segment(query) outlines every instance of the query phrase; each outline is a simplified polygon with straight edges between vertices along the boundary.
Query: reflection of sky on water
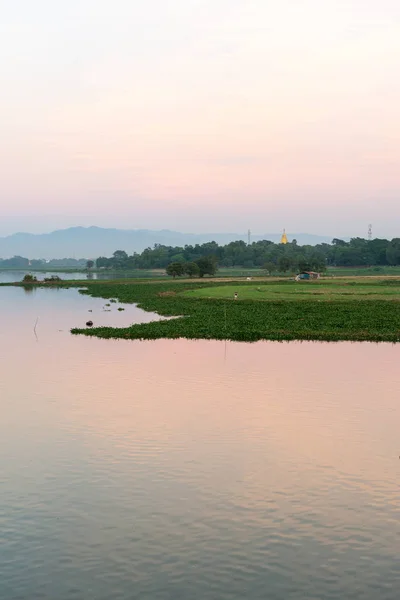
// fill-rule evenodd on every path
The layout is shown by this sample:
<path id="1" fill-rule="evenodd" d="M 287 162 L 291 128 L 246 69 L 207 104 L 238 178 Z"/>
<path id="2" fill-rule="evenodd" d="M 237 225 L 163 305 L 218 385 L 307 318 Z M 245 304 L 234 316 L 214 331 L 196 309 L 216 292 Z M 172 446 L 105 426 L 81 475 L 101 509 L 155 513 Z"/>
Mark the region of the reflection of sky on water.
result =
<path id="1" fill-rule="evenodd" d="M 51 272 L 33 271 L 28 270 L 22 271 L 0 270 L 0 283 L 12 283 L 21 281 L 26 273 L 30 273 L 36 276 L 39 281 L 52 276 L 58 276 L 64 280 L 106 280 L 123 279 L 135 277 L 138 273 L 126 272 L 120 272 L 116 273 L 104 271 L 92 272 L 81 272 L 49 271 Z M 139 273 L 140 277 L 143 277 L 143 273 Z M 166 275 L 162 271 L 161 274 Z"/>
<path id="2" fill-rule="evenodd" d="M 14 334 L 19 333 L 24 337 L 33 330 L 37 318 L 38 320 L 36 331 L 38 336 L 51 335 L 55 331 L 69 332 L 72 327 L 85 327 L 86 321 L 92 320 L 95 326 L 127 327 L 133 323 L 147 322 L 163 318 L 156 314 L 143 311 L 133 304 L 124 304 L 79 293 L 77 288 L 64 288 L 50 287 L 46 288 L 28 287 L 2 287 L 0 291 L 0 297 L 4 316 L 12 314 Z M 121 307 L 125 310 L 117 310 Z M 29 302 L 25 301 L 28 296 Z"/>
<path id="3" fill-rule="evenodd" d="M 60 272 L 51 271 L 51 272 L 41 272 L 30 271 L 29 269 L 25 271 L 21 270 L 14 271 L 10 270 L 0 270 L 0 283 L 12 283 L 22 281 L 25 274 L 30 273 L 37 277 L 38 280 L 43 280 L 44 278 L 48 278 L 52 276 L 58 276 L 62 279 L 66 280 L 68 279 L 87 280 L 88 278 L 87 273 L 81 272 L 72 273 Z M 96 273 L 92 275 L 95 277 Z M 90 278 L 92 278 L 90 274 Z"/>
<path id="4" fill-rule="evenodd" d="M 102 340 L 69 335 L 68 328 L 97 300 L 99 312 L 105 301 L 79 295 L 76 290 L 38 290 L 27 296 L 22 289 L 0 289 L 1 307 L 0 347 L 5 350 L 0 363 L 0 386 L 2 406 L 0 429 L 2 488 L 0 511 L 4 534 L 0 559 L 6 566 L 0 589 L 4 597 L 13 598 L 10 588 L 25 596 L 35 583 L 39 567 L 49 595 L 69 599 L 68 586 L 72 579 L 78 591 L 93 589 L 91 598 L 252 598 L 259 600 L 267 588 L 272 598 L 374 598 L 395 599 L 400 577 L 397 558 L 400 513 L 398 499 L 400 409 L 398 405 L 400 345 L 347 343 L 229 343 L 209 341 L 166 340 L 150 341 Z M 116 310 L 103 316 L 111 319 L 128 318 Z M 33 334 L 33 324 L 39 313 L 38 343 Z M 141 319 L 140 311 L 129 316 Z"/>

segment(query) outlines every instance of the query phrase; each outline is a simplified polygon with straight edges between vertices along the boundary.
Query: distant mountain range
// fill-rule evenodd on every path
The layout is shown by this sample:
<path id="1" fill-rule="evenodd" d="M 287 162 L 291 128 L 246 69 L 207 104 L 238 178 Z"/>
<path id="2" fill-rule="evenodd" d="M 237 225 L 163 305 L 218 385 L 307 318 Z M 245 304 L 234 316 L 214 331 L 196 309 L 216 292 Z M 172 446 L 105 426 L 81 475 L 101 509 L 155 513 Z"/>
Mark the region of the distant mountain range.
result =
<path id="1" fill-rule="evenodd" d="M 17 233 L 9 236 L 0 238 L 0 258 L 9 258 L 16 255 L 32 258 L 96 258 L 100 256 L 111 256 L 115 250 L 124 250 L 128 253 L 140 252 L 149 247 L 159 244 L 178 246 L 214 241 L 222 245 L 232 241 L 241 240 L 247 241 L 247 234 L 229 233 L 208 233 L 201 234 L 183 233 L 167 230 L 156 231 L 139 229 L 135 230 L 114 229 L 93 227 L 74 227 L 43 234 Z M 288 233 L 288 240 L 296 239 L 299 244 L 309 244 L 313 245 L 325 242 L 331 242 L 332 237 L 314 235 L 302 233 Z M 268 240 L 278 243 L 282 234 L 271 234 L 251 235 L 251 241 Z"/>

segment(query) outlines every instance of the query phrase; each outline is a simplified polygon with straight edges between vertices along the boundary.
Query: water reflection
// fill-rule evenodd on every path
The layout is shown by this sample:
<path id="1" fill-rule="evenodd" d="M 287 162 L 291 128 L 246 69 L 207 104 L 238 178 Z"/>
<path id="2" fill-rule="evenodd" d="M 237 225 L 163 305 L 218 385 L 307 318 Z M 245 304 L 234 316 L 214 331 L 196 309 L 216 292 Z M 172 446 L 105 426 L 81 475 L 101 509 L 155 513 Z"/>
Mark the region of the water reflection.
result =
<path id="1" fill-rule="evenodd" d="M 0 596 L 11 600 L 28 597 L 68 599 L 161 598 L 229 599 L 346 598 L 395 600 L 399 591 L 400 571 L 397 559 L 400 515 L 398 496 L 400 407 L 398 403 L 400 347 L 387 344 L 256 343 L 248 344 L 185 340 L 142 342 L 103 340 L 70 336 L 68 330 L 58 333 L 58 326 L 86 313 L 89 299 L 70 290 L 39 290 L 28 297 L 19 289 L 6 298 L 1 289 L 0 347 L 7 349 L 0 363 L 2 414 L 0 425 L 2 492 L 0 499 L 0 521 L 2 530 Z M 32 328 L 38 314 L 39 345 L 35 341 Z"/>
<path id="2" fill-rule="evenodd" d="M 25 274 L 30 273 L 34 274 L 39 281 L 52 276 L 57 276 L 64 280 L 110 280 L 132 278 L 141 278 L 146 275 L 142 272 L 119 272 L 119 273 L 104 271 L 93 272 L 81 271 L 82 272 L 55 271 L 45 272 L 41 271 L 19 270 L 15 271 L 9 270 L 0 270 L 0 283 L 10 283 L 23 281 L 22 280 Z M 158 272 L 153 272 L 152 277 L 162 276 L 166 274 L 162 271 Z"/>
<path id="3" fill-rule="evenodd" d="M 20 336 L 24 339 L 27 331 L 32 332 L 35 321 L 39 319 L 37 330 L 38 336 L 46 335 L 50 339 L 54 332 L 63 332 L 69 336 L 70 329 L 74 327 L 84 327 L 89 319 L 93 321 L 95 326 L 127 327 L 133 323 L 140 323 L 163 319 L 158 314 L 143 311 L 133 304 L 110 303 L 102 298 L 94 298 L 80 292 L 75 288 L 58 288 L 54 286 L 43 288 L 32 286 L 21 286 L 17 287 L 6 287 L 0 288 L 0 299 L 4 321 L 11 319 L 14 336 Z M 125 310 L 117 310 L 121 308 Z"/>
<path id="4" fill-rule="evenodd" d="M 36 276 L 38 280 L 42 280 L 45 278 L 49 278 L 53 276 L 57 276 L 65 280 L 70 280 L 74 279 L 81 280 L 86 280 L 88 273 L 86 272 L 65 272 L 61 271 L 57 272 L 53 271 L 46 272 L 42 271 L 38 272 L 27 270 L 18 270 L 14 271 L 10 270 L 0 270 L 0 283 L 10 283 L 17 282 L 21 282 L 26 274 L 32 274 Z M 91 272 L 90 275 L 94 275 Z"/>
<path id="5" fill-rule="evenodd" d="M 26 294 L 30 295 L 31 293 L 32 295 L 35 286 L 29 285 L 24 285 L 22 288 Z"/>

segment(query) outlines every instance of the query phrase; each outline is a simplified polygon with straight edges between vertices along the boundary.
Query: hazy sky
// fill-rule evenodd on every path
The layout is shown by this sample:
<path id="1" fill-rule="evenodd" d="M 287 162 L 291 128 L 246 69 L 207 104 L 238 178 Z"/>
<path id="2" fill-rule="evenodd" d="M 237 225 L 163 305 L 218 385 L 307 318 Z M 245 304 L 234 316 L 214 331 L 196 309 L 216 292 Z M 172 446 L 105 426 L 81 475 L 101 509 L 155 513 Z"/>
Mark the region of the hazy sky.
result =
<path id="1" fill-rule="evenodd" d="M 0 0 L 0 235 L 22 230 L 39 232 L 72 225 L 103 225 L 131 228 L 172 228 L 184 231 L 244 231 L 249 227 L 256 233 L 286 230 L 337 235 L 364 235 L 371 221 L 376 236 L 400 236 L 400 0 Z"/>

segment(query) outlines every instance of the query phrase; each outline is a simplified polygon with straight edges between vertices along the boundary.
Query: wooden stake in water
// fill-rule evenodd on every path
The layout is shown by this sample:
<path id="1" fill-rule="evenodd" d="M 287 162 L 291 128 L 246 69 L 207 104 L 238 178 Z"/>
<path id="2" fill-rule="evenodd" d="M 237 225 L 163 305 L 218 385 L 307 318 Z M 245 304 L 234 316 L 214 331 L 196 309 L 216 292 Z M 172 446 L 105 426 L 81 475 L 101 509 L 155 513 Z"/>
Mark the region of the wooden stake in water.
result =
<path id="1" fill-rule="evenodd" d="M 34 333 L 37 341 L 38 341 L 38 337 L 36 331 L 36 329 L 39 317 L 38 316 L 35 322 L 34 329 Z"/>
<path id="2" fill-rule="evenodd" d="M 224 339 L 225 337 L 224 350 L 224 362 L 226 362 L 227 350 L 227 333 L 226 335 L 227 327 L 227 317 L 226 308 L 226 304 L 224 304 L 224 308 L 225 326 L 225 332 Z"/>

